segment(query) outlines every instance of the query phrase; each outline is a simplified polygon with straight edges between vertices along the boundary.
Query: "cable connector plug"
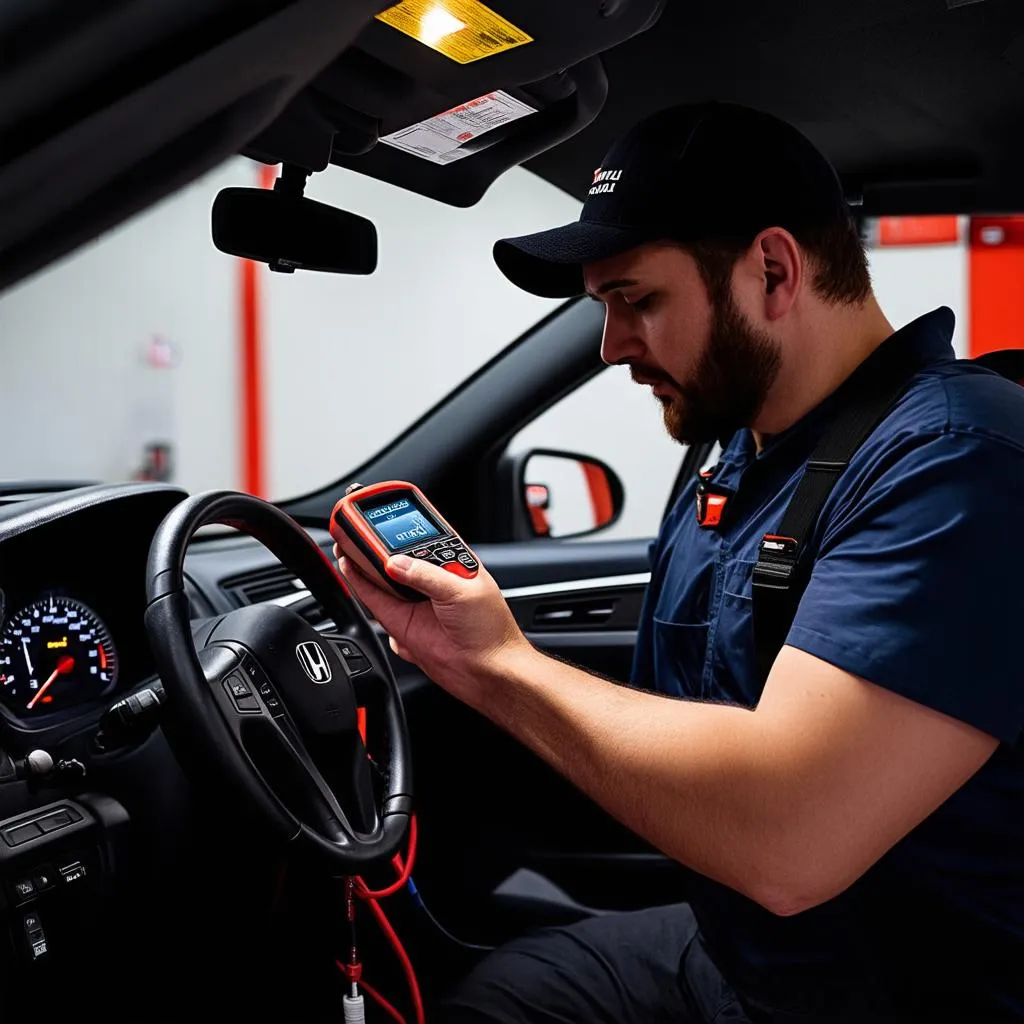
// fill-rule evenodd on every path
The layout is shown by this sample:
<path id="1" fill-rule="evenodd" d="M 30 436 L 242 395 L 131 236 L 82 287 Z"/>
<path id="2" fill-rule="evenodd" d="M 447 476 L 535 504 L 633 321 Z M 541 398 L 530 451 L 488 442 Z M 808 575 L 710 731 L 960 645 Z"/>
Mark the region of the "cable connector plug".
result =
<path id="1" fill-rule="evenodd" d="M 345 1024 L 365 1024 L 365 1011 L 364 998 L 360 993 L 355 995 L 347 995 L 343 997 L 343 1014 Z"/>

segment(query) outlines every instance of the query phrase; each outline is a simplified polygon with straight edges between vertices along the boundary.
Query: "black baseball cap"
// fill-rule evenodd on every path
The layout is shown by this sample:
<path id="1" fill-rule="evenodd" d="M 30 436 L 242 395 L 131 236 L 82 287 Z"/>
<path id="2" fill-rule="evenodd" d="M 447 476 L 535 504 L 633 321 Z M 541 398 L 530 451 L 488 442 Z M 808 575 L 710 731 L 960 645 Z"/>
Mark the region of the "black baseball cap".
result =
<path id="1" fill-rule="evenodd" d="M 851 215 L 838 175 L 824 155 L 796 128 L 772 115 L 736 104 L 709 102 L 667 108 L 643 120 L 610 149 L 595 172 L 578 222 L 535 234 L 499 240 L 494 247 L 494 258 L 500 270 L 518 287 L 543 297 L 569 297 L 584 292 L 582 264 L 617 255 L 642 243 L 666 239 L 685 242 L 721 238 L 751 238 L 772 225 L 794 230 L 806 225 L 847 218 Z"/>

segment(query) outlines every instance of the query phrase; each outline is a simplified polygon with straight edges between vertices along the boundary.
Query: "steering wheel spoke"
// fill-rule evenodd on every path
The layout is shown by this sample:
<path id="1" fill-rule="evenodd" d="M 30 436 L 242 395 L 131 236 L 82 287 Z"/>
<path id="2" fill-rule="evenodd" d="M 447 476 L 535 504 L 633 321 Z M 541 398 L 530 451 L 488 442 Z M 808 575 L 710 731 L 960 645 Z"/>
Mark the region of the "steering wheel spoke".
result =
<path id="1" fill-rule="evenodd" d="M 345 735 L 331 731 L 325 743 L 315 730 L 306 730 L 306 738 L 288 711 L 278 691 L 257 659 L 241 645 L 216 643 L 200 652 L 200 661 L 214 669 L 214 678 L 207 672 L 218 705 L 240 749 L 275 798 L 281 801 L 299 825 L 304 822 L 340 844 L 351 844 L 373 831 L 377 823 L 374 793 L 362 739 L 350 728 Z"/>

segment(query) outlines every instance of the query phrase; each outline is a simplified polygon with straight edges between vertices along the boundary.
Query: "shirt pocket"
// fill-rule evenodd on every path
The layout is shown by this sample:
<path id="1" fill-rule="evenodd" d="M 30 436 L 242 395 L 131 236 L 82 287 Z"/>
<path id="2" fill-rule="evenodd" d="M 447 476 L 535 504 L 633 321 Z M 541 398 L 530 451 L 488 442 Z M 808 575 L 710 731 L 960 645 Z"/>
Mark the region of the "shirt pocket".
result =
<path id="1" fill-rule="evenodd" d="M 759 699 L 762 686 L 758 670 L 754 642 L 752 575 L 755 560 L 736 559 L 722 569 L 721 596 L 710 639 L 711 646 L 712 682 L 708 697 L 753 707 Z"/>
<path id="2" fill-rule="evenodd" d="M 707 652 L 709 629 L 708 623 L 673 623 L 655 617 L 653 621 L 654 678 L 658 691 L 671 696 L 693 697 L 702 696 L 702 680 Z"/>

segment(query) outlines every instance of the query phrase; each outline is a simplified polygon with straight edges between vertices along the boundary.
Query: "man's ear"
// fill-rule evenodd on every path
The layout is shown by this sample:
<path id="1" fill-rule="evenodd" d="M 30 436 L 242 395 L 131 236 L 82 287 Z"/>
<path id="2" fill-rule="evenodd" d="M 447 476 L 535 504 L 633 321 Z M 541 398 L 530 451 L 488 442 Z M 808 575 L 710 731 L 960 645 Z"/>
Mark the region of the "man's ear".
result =
<path id="1" fill-rule="evenodd" d="M 752 245 L 751 254 L 757 263 L 759 272 L 763 280 L 764 317 L 769 320 L 777 320 L 786 314 L 792 307 L 804 284 L 804 265 L 798 243 L 789 232 L 781 228 L 769 228 L 759 234 Z"/>

